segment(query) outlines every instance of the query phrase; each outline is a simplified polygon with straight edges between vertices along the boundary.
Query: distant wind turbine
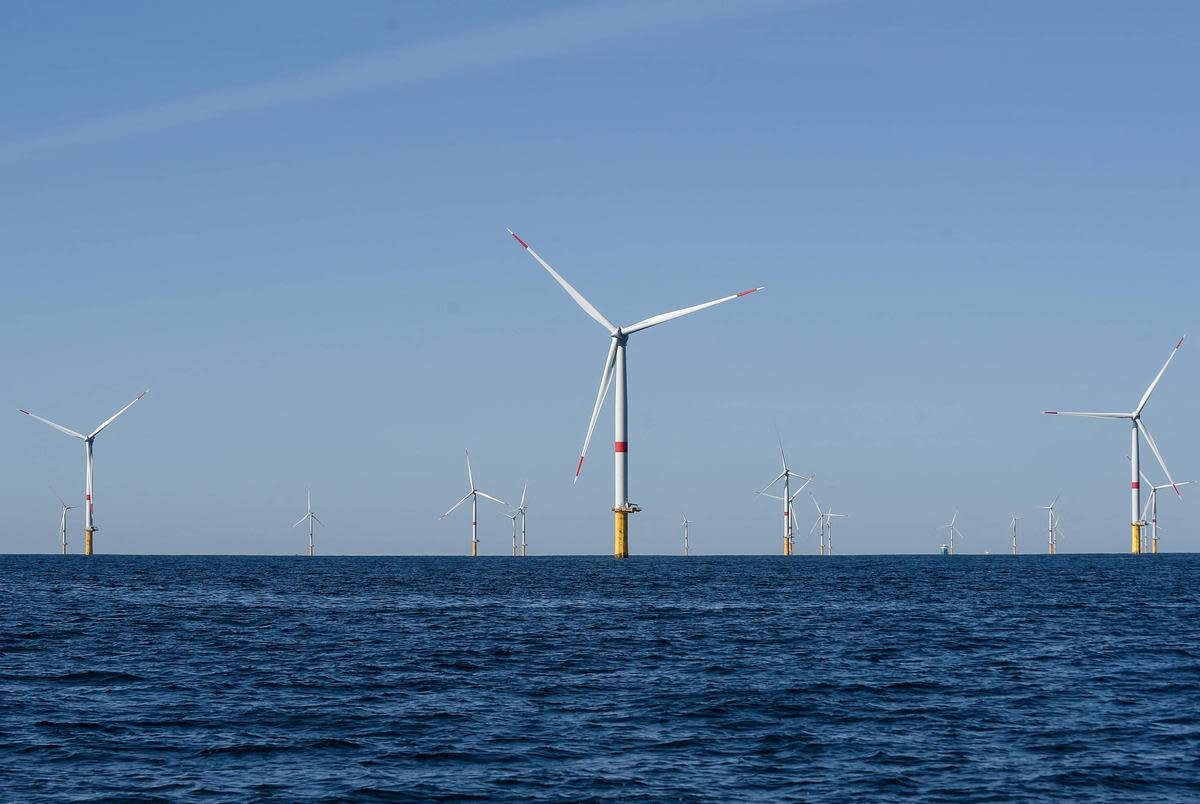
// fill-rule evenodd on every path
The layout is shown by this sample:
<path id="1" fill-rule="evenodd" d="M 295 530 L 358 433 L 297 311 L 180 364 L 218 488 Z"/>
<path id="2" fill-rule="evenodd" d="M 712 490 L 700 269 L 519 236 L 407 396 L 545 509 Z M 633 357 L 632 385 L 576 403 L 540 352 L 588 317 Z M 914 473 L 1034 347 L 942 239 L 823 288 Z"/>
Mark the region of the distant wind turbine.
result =
<path id="1" fill-rule="evenodd" d="M 59 501 L 62 507 L 60 522 L 61 546 L 61 551 L 62 555 L 66 555 L 68 551 L 67 530 L 67 512 L 76 507 L 69 505 L 51 488 L 53 494 Z"/>
<path id="2" fill-rule="evenodd" d="M 298 526 L 306 521 L 308 522 L 308 540 L 307 553 L 309 557 L 313 557 L 315 548 L 314 535 L 314 523 L 323 525 L 312 510 L 311 499 L 311 490 L 309 489 L 307 495 L 307 513 L 296 522 L 292 527 Z"/>
<path id="3" fill-rule="evenodd" d="M 1186 335 L 1181 337 L 1158 373 L 1141 398 L 1137 406 L 1132 412 L 1124 413 L 1069 412 L 1051 411 L 1043 411 L 1047 414 L 1116 419 L 1126 419 L 1131 421 L 1131 526 L 1132 530 L 1131 553 L 1141 554 L 1141 523 L 1139 433 L 1146 438 L 1147 442 L 1175 491 L 1179 492 L 1153 438 L 1141 419 L 1141 415 L 1149 399 L 1170 363 L 1181 347 Z"/>
<path id="4" fill-rule="evenodd" d="M 1056 495 L 1049 505 L 1040 507 L 1044 510 L 1048 511 L 1048 554 L 1052 555 L 1056 554 L 1057 548 L 1056 529 L 1055 506 L 1058 500 L 1061 495 Z"/>
<path id="5" fill-rule="evenodd" d="M 469 492 L 439 518 L 443 519 L 469 499 L 471 500 L 471 556 L 475 558 L 478 554 L 477 519 L 477 498 L 482 497 L 509 508 L 509 504 L 480 490 L 475 487 L 471 465 L 469 457 L 469 453 L 465 452 L 468 473 L 469 487 Z"/>
<path id="6" fill-rule="evenodd" d="M 1157 493 L 1161 490 L 1178 486 L 1193 485 L 1197 482 L 1192 480 L 1156 485 L 1151 482 L 1144 473 L 1140 476 L 1150 490 L 1148 501 L 1142 513 L 1142 520 L 1146 521 L 1147 512 L 1150 516 L 1149 522 L 1151 534 L 1150 545 L 1151 554 L 1157 554 L 1159 541 L 1157 511 Z"/>
<path id="7" fill-rule="evenodd" d="M 526 501 L 527 483 L 523 487 L 520 503 L 516 510 L 520 514 L 521 522 L 521 557 L 525 558 L 527 553 L 526 532 L 526 521 L 527 505 Z"/>
<path id="8" fill-rule="evenodd" d="M 1012 533 L 1011 551 L 1012 555 L 1017 555 L 1018 551 L 1018 525 L 1021 518 L 1012 512 L 1010 526 Z"/>
<path id="9" fill-rule="evenodd" d="M 688 557 L 690 554 L 689 537 L 689 529 L 690 521 L 687 519 L 686 514 L 683 514 L 681 523 L 683 531 L 683 553 L 684 557 Z"/>
<path id="10" fill-rule="evenodd" d="M 509 233 L 551 276 L 582 309 L 608 332 L 611 342 L 604 362 L 597 396 L 575 473 L 577 481 L 601 409 L 615 374 L 615 495 L 613 508 L 614 516 L 614 556 L 618 558 L 628 557 L 628 515 L 641 509 L 629 501 L 628 488 L 628 434 L 626 359 L 626 346 L 630 335 L 649 328 L 741 297 L 762 289 L 757 287 L 708 302 L 650 317 L 631 325 L 623 327 L 614 324 L 586 299 L 531 248 L 526 242 L 510 229 Z"/>
<path id="11" fill-rule="evenodd" d="M 95 438 L 109 425 L 148 393 L 147 388 L 112 416 L 106 420 L 87 436 L 36 415 L 25 409 L 17 409 L 22 413 L 47 425 L 65 434 L 83 441 L 85 446 L 85 555 L 93 555 L 93 534 L 97 529 L 94 522 L 93 486 L 93 446 Z"/>
<path id="12" fill-rule="evenodd" d="M 814 477 L 800 474 L 789 469 L 781 438 L 779 446 L 782 468 L 781 473 L 761 490 L 756 495 L 783 502 L 784 528 L 784 534 L 783 555 L 788 556 L 793 555 L 794 537 L 792 507 L 793 500 L 813 481 Z M 781 480 L 783 481 L 783 494 L 778 496 L 766 492 Z M 790 492 L 790 482 L 793 477 L 804 481 L 795 492 Z"/>
<path id="13" fill-rule="evenodd" d="M 833 513 L 831 506 L 823 511 L 813 494 L 809 493 L 818 513 L 817 519 L 810 531 L 810 535 L 820 526 L 819 554 L 823 556 L 832 555 L 832 518 L 845 518 L 849 515 Z"/>
<path id="14" fill-rule="evenodd" d="M 950 555 L 956 555 L 955 536 L 962 536 L 961 531 L 956 527 L 956 522 L 958 511 L 956 509 L 950 522 L 940 528 L 949 532 L 949 549 Z"/>

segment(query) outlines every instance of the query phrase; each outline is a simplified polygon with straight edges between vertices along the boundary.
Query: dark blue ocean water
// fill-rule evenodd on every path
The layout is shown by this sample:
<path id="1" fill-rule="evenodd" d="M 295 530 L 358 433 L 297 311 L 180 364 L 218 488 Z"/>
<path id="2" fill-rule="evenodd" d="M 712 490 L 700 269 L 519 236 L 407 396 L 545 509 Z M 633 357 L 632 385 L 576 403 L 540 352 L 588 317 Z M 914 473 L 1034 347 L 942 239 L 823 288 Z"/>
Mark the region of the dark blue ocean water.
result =
<path id="1" fill-rule="evenodd" d="M 0 556 L 0 796 L 1 800 L 295 801 L 462 799 L 508 800 L 1151 801 L 1200 800 L 1200 556 L 1063 556 L 722 558 L 443 558 Z"/>

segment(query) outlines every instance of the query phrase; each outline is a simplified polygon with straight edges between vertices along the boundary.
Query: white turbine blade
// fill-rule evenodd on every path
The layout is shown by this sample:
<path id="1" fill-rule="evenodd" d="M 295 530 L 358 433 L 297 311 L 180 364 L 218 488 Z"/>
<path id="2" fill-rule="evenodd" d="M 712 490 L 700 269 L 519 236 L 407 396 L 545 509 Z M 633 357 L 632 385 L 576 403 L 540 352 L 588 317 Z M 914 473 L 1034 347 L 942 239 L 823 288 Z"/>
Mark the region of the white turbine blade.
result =
<path id="1" fill-rule="evenodd" d="M 479 496 L 497 503 L 503 506 L 508 507 L 512 506 L 510 504 L 500 499 L 487 494 L 481 491 L 476 491 L 476 494 Z"/>
<path id="2" fill-rule="evenodd" d="M 523 240 L 509 228 L 509 233 L 547 271 L 579 306 L 591 317 L 603 326 L 611 335 L 617 331 L 617 327 L 602 314 L 544 260 Z"/>
<path id="3" fill-rule="evenodd" d="M 1156 443 L 1148 430 L 1139 418 L 1136 423 L 1139 430 L 1145 438 L 1152 451 L 1166 475 L 1169 482 L 1179 497 L 1183 497 L 1179 491 L 1178 486 L 1171 475 L 1160 452 Z"/>
<path id="4" fill-rule="evenodd" d="M 1151 487 L 1155 491 L 1164 489 L 1195 484 L 1198 481 L 1191 480 L 1186 481 L 1182 481 L 1172 484 L 1171 483 L 1153 486 Z"/>
<path id="5" fill-rule="evenodd" d="M 830 518 L 848 518 L 849 515 L 845 514 L 841 514 L 829 512 L 826 516 Z"/>
<path id="6" fill-rule="evenodd" d="M 1099 418 L 1132 418 L 1134 414 L 1128 413 L 1088 412 L 1060 411 L 1043 411 L 1044 414 L 1051 415 L 1058 415 Z"/>
<path id="7" fill-rule="evenodd" d="M 519 505 L 517 510 L 524 510 L 526 507 L 526 500 L 527 482 L 523 487 Z"/>
<path id="8" fill-rule="evenodd" d="M 818 512 L 819 516 L 823 516 L 823 512 L 819 505 L 819 504 L 815 498 L 815 496 L 810 493 L 810 497 L 812 500 Z"/>
<path id="9" fill-rule="evenodd" d="M 293 528 L 299 525 L 307 520 L 310 514 L 306 514 L 300 518 L 297 522 L 293 524 Z"/>
<path id="10" fill-rule="evenodd" d="M 323 525 L 324 523 L 314 514 L 310 514 L 312 519 L 319 524 Z"/>
<path id="11" fill-rule="evenodd" d="M 469 488 L 473 491 L 475 488 L 473 480 L 473 475 L 468 451 L 464 450 L 468 472 L 469 484 Z"/>
<path id="12" fill-rule="evenodd" d="M 782 468 L 785 473 L 788 471 L 784 449 L 782 442 L 782 439 L 777 430 L 777 437 L 779 442 L 779 446 L 781 457 Z"/>
<path id="13" fill-rule="evenodd" d="M 626 334 L 630 334 L 705 309 L 748 295 L 762 289 L 762 287 L 756 287 L 748 290 L 694 306 L 650 317 L 623 329 Z"/>
<path id="14" fill-rule="evenodd" d="M 778 501 L 784 501 L 783 497 L 779 495 L 775 495 L 763 492 L 757 492 L 756 494 L 759 496 Z"/>
<path id="15" fill-rule="evenodd" d="M 763 494 L 780 480 L 787 476 L 787 470 L 781 472 L 778 476 L 757 493 L 761 495 Z"/>
<path id="16" fill-rule="evenodd" d="M 954 514 L 950 523 L 949 523 L 951 527 L 954 527 L 956 520 L 958 512 L 957 509 L 954 513 Z"/>
<path id="17" fill-rule="evenodd" d="M 810 537 L 823 520 L 823 515 L 816 518 L 811 528 L 809 533 Z"/>
<path id="18" fill-rule="evenodd" d="M 474 491 L 468 493 L 457 502 L 452 507 L 439 517 L 439 519 L 443 519 L 465 502 L 470 499 Z"/>
<path id="19" fill-rule="evenodd" d="M 617 345 L 617 339 L 612 339 L 603 370 L 598 392 L 581 452 L 573 482 L 577 482 L 596 424 L 600 411 L 606 398 L 613 374 Z"/>
<path id="20" fill-rule="evenodd" d="M 140 400 L 147 394 L 149 389 L 146 389 L 112 416 L 105 421 L 90 434 L 88 438 L 93 438 L 114 421 L 127 410 Z"/>
<path id="21" fill-rule="evenodd" d="M 1179 340 L 1164 364 L 1150 385 L 1145 392 L 1134 412 L 1134 416 L 1140 415 L 1167 368 L 1181 347 L 1186 335 Z"/>
<path id="22" fill-rule="evenodd" d="M 1154 501 L 1154 497 L 1156 496 L 1157 488 L 1152 488 L 1150 493 L 1147 497 L 1147 499 L 1140 516 L 1140 520 L 1144 522 L 1147 521 L 1147 514 Z"/>
<path id="23" fill-rule="evenodd" d="M 75 431 L 57 424 L 51 421 L 36 415 L 24 409 L 17 409 L 22 413 L 48 425 L 57 430 L 63 433 L 83 440 L 87 440 L 87 437 Z"/>
<path id="24" fill-rule="evenodd" d="M 805 477 L 805 481 L 801 485 L 799 489 L 791 495 L 791 499 L 793 499 L 806 489 L 807 486 L 812 482 L 814 478 L 810 477 Z M 792 476 L 798 476 L 797 474 Z"/>

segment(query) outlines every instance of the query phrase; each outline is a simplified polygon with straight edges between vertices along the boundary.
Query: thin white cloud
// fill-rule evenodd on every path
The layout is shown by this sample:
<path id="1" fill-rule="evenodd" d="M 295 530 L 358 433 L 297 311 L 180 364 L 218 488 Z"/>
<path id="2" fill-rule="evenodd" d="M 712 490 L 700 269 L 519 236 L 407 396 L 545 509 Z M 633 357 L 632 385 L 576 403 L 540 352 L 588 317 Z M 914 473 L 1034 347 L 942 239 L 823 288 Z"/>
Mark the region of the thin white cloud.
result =
<path id="1" fill-rule="evenodd" d="M 492 66 L 551 57 L 594 48 L 612 40 L 669 28 L 747 16 L 788 8 L 821 4 L 824 0 L 619 0 L 569 9 L 327 64 L 298 74 L 203 92 L 137 109 L 86 120 L 0 143 L 0 163 L 14 163 L 48 150 L 127 139 L 285 105 L 313 102 L 383 87 L 391 87 Z"/>

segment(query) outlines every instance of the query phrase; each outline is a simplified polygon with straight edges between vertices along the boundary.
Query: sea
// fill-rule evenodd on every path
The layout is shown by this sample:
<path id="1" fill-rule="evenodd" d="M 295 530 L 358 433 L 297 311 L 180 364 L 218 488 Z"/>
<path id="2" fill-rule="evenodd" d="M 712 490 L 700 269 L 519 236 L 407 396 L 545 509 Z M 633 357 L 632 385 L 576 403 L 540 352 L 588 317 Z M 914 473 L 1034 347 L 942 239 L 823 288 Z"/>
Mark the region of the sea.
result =
<path id="1" fill-rule="evenodd" d="M 364 801 L 464 801 L 1159 802 L 1200 800 L 1200 555 L 1059 555 L 1008 556 L 598 557 L 317 557 L 0 556 L 0 800 L 13 802 Z"/>

